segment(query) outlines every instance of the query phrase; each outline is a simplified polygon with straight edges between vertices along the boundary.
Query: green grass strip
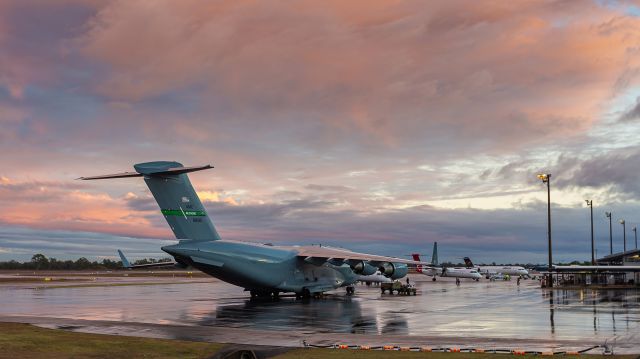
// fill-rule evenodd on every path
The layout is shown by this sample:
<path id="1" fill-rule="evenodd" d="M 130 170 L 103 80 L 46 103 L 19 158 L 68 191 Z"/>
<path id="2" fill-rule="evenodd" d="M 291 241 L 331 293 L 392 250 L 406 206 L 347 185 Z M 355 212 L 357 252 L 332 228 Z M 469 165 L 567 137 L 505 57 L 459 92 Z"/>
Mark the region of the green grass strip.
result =
<path id="1" fill-rule="evenodd" d="M 211 356 L 225 345 L 219 344 L 163 339 L 144 338 L 109 335 L 80 333 L 35 327 L 27 324 L 13 323 L 0 323 L 0 358 L 48 358 L 52 359 L 67 358 L 206 358 Z"/>

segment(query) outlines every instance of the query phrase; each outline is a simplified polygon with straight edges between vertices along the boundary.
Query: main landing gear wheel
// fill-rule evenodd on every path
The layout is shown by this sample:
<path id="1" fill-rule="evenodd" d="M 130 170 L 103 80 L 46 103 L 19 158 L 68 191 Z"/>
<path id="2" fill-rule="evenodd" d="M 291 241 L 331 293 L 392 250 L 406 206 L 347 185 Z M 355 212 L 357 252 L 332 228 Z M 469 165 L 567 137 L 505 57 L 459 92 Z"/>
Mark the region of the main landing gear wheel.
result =
<path id="1" fill-rule="evenodd" d="M 309 289 L 307 288 L 303 288 L 302 293 L 302 299 L 310 299 L 311 297 L 311 293 Z"/>
<path id="2" fill-rule="evenodd" d="M 437 280 L 435 276 L 434 278 L 433 276 L 432 281 L 436 281 Z"/>
<path id="3" fill-rule="evenodd" d="M 279 300 L 279 296 L 280 292 L 279 291 L 259 290 L 250 290 L 250 294 L 251 300 Z"/>
<path id="4" fill-rule="evenodd" d="M 349 296 L 353 295 L 355 292 L 355 288 L 352 286 L 347 286 L 346 289 L 346 294 Z"/>

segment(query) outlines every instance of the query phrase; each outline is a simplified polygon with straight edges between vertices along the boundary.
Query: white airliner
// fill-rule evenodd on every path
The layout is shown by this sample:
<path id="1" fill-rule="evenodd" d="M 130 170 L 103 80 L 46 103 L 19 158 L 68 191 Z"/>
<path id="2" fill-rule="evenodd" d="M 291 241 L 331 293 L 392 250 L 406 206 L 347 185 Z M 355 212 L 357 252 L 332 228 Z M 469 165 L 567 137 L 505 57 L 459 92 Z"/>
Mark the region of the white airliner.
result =
<path id="1" fill-rule="evenodd" d="M 390 278 L 385 276 L 379 271 L 375 273 L 370 275 L 358 275 L 356 280 L 362 282 L 367 283 L 390 283 L 394 281 Z"/>
<path id="2" fill-rule="evenodd" d="M 530 274 L 524 267 L 518 266 L 474 266 L 469 257 L 464 257 L 465 265 L 466 263 L 467 268 L 477 270 L 480 274 L 484 275 L 487 279 L 492 276 L 501 274 L 505 275 L 516 276 L 524 276 Z"/>
<path id="3" fill-rule="evenodd" d="M 431 276 L 433 281 L 436 281 L 437 276 L 443 277 L 464 278 L 469 278 L 477 281 L 481 278 L 481 274 L 476 270 L 471 268 L 449 267 L 437 267 L 423 268 L 420 264 L 416 268 L 416 272 L 429 276 Z M 432 258 L 432 266 L 438 266 L 437 242 L 434 243 Z M 413 260 L 420 261 L 420 256 L 416 253 L 412 254 Z"/>

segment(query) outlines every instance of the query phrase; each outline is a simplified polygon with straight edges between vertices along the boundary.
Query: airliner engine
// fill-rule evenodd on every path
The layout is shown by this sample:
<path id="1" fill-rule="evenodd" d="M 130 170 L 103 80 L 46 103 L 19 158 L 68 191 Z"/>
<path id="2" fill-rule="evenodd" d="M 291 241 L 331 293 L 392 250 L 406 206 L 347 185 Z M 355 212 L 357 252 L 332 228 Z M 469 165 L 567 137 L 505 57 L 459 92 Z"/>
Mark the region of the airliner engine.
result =
<path id="1" fill-rule="evenodd" d="M 395 269 L 393 274 L 391 275 L 391 279 L 399 279 L 405 277 L 408 273 L 408 268 L 407 264 L 395 263 L 394 264 Z"/>
<path id="2" fill-rule="evenodd" d="M 393 279 L 398 279 L 403 277 L 408 274 L 408 267 L 406 264 L 396 263 L 384 262 L 380 264 L 379 270 L 382 274 L 387 277 Z"/>
<path id="3" fill-rule="evenodd" d="M 363 261 L 355 261 L 357 262 L 349 263 L 354 273 L 361 275 L 371 275 L 376 273 L 377 269 L 377 268 Z"/>

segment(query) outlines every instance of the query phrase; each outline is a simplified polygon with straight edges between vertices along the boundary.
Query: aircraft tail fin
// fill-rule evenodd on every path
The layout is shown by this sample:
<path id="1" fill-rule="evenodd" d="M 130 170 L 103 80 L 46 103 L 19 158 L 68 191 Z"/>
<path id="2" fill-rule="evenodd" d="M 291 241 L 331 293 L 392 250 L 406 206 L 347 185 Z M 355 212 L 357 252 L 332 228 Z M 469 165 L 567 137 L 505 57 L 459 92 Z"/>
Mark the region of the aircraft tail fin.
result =
<path id="1" fill-rule="evenodd" d="M 117 251 L 120 257 L 124 268 L 131 268 L 131 264 L 130 263 L 123 253 L 119 248 Z"/>
<path id="2" fill-rule="evenodd" d="M 473 266 L 473 264 L 469 257 L 464 257 L 464 260 L 465 264 L 468 268 L 472 268 Z"/>
<path id="3" fill-rule="evenodd" d="M 412 256 L 414 261 L 416 261 L 421 262 L 420 257 L 418 253 L 413 253 Z M 423 271 L 422 265 L 417 265 L 416 268 L 416 272 L 418 273 L 422 273 Z"/>
<path id="4" fill-rule="evenodd" d="M 436 266 L 439 264 L 438 259 L 438 253 L 437 246 L 437 242 L 434 242 L 433 248 L 432 259 L 432 265 Z"/>
<path id="5" fill-rule="evenodd" d="M 165 161 L 139 163 L 134 165 L 135 172 L 127 172 L 109 175 L 78 178 L 82 180 L 90 180 L 135 177 L 143 177 L 159 206 L 162 213 L 177 239 L 185 239 L 199 241 L 208 241 L 219 240 L 220 237 L 189 180 L 187 173 L 213 168 L 211 165 L 188 167 L 184 167 L 181 163 Z"/>

